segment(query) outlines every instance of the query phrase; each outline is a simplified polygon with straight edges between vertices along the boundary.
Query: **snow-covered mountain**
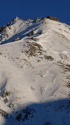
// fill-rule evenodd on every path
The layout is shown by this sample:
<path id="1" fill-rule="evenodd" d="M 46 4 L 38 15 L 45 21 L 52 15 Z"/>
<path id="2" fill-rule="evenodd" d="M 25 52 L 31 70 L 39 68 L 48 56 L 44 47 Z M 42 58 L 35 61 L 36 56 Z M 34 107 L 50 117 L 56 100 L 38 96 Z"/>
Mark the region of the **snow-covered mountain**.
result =
<path id="1" fill-rule="evenodd" d="M 34 20 L 28 19 L 30 20 L 23 20 L 18 17 L 16 17 L 16 18 L 6 25 L 1 27 L 0 30 L 0 125 L 70 125 L 70 26 L 68 26 L 68 25 L 55 20 L 52 20 L 48 18 L 38 18 Z"/>

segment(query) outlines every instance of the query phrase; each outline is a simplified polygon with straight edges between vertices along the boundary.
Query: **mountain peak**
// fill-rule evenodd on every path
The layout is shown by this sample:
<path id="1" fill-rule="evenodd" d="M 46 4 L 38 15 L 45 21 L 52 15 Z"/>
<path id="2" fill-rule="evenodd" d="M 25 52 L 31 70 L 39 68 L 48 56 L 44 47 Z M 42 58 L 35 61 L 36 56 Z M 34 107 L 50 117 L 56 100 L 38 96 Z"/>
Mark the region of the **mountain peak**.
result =
<path id="1" fill-rule="evenodd" d="M 20 19 L 17 15 L 14 19 L 14 21 L 22 20 L 21 19 L 21 17 Z"/>

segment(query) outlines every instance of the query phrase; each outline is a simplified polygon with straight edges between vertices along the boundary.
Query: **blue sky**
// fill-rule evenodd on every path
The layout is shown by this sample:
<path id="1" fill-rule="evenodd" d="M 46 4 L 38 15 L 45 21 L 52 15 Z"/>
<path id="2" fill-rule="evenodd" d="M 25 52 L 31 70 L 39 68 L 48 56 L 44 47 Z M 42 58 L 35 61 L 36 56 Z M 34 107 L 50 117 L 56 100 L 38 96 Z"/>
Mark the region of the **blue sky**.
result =
<path id="1" fill-rule="evenodd" d="M 24 19 L 31 18 L 41 17 L 54 16 L 60 18 L 61 21 L 66 23 L 70 25 L 70 0 L 0 0 L 0 26 L 1 26 L 7 23 L 17 16 Z"/>

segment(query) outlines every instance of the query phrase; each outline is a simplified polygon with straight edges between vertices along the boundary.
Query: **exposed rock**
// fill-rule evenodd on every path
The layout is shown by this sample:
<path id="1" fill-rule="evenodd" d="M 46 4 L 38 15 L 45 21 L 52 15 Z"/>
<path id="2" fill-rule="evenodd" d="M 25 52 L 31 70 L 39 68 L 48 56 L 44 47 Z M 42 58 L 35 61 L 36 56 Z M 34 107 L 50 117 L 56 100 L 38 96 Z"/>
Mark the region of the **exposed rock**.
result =
<path id="1" fill-rule="evenodd" d="M 8 117 L 8 113 L 1 109 L 0 110 L 0 115 L 7 119 Z"/>
<path id="2" fill-rule="evenodd" d="M 52 20 L 59 21 L 59 18 L 50 16 L 47 17 L 47 18 Z"/>

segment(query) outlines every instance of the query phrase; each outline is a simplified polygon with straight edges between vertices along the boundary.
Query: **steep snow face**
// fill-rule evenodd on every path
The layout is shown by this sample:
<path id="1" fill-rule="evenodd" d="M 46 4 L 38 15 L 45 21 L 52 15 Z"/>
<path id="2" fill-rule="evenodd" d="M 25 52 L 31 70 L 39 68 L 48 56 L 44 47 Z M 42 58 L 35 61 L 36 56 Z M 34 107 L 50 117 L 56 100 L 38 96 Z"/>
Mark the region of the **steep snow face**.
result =
<path id="1" fill-rule="evenodd" d="M 1 41 L 0 50 L 0 125 L 16 125 L 14 124 L 21 125 L 53 125 L 70 125 L 70 93 L 70 26 L 67 25 L 62 23 L 47 19 L 46 17 L 45 19 L 27 20 L 25 21 L 17 17 L 9 23 L 8 22 L 7 26 L 1 28 L 0 37 L 0 43 Z"/>

